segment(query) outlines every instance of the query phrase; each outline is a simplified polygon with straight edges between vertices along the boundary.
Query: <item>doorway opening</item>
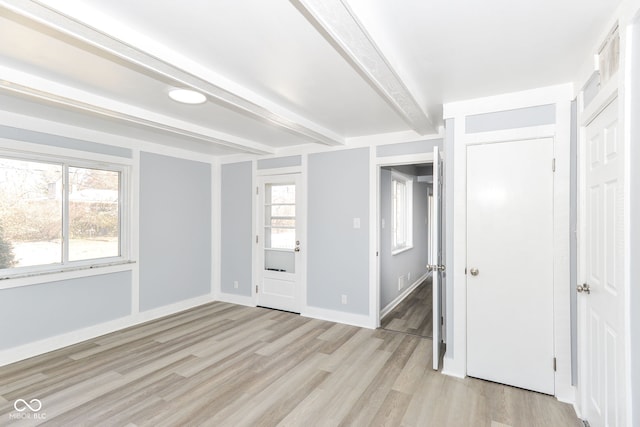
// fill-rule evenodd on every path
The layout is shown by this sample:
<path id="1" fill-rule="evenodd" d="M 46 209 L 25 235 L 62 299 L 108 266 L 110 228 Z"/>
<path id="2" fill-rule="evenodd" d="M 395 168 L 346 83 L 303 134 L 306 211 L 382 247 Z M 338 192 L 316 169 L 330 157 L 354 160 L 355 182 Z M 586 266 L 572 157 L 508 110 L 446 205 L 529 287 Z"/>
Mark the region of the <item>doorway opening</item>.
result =
<path id="1" fill-rule="evenodd" d="M 381 166 L 379 177 L 379 257 L 380 325 L 383 329 L 417 335 L 429 338 L 433 336 L 433 298 L 431 274 L 427 268 L 431 251 L 430 232 L 433 204 L 433 163 Z"/>
<path id="2" fill-rule="evenodd" d="M 444 241 L 443 194 L 444 184 L 443 162 L 439 146 L 433 146 L 434 152 L 378 159 L 376 171 L 377 225 L 375 229 L 377 234 L 376 271 L 376 305 L 377 325 L 381 326 L 382 319 L 403 302 L 414 290 L 424 286 L 426 291 L 431 287 L 431 332 L 433 370 L 439 370 L 445 344 L 443 339 L 446 328 L 443 295 L 445 272 L 443 252 Z M 416 311 L 427 315 L 421 319 L 427 320 L 429 307 L 423 304 Z M 420 327 L 421 318 L 415 315 L 416 323 Z M 389 328 L 393 319 L 385 325 Z M 409 257 L 400 257 L 411 252 Z M 399 170 L 408 165 L 409 169 Z M 407 306 L 412 301 L 407 299 Z M 401 320 L 395 322 L 397 327 Z M 400 261 L 405 258 L 406 264 Z M 384 199 L 388 198 L 388 206 Z M 416 296 L 421 295 L 419 289 Z"/>

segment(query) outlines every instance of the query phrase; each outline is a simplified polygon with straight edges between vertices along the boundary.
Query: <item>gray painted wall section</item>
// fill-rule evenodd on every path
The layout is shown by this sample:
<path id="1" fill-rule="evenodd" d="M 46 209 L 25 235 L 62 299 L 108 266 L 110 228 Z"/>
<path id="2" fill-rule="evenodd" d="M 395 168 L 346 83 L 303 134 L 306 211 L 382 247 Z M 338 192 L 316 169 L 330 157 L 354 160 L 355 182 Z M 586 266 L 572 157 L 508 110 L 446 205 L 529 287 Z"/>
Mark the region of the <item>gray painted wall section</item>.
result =
<path id="1" fill-rule="evenodd" d="M 212 216 L 211 181 L 211 168 L 210 164 L 142 152 L 140 158 L 140 310 L 144 311 L 210 293 L 212 252 L 211 233 Z"/>
<path id="2" fill-rule="evenodd" d="M 376 157 L 385 157 L 403 155 L 427 153 L 432 153 L 435 146 L 442 146 L 442 139 L 432 139 L 434 140 L 419 141 L 395 144 L 381 145 L 376 147 Z"/>
<path id="3" fill-rule="evenodd" d="M 257 161 L 257 168 L 258 170 L 279 168 L 288 167 L 300 166 L 302 162 L 302 157 L 299 155 L 295 156 L 291 156 L 274 158 L 266 159 L 261 159 Z"/>
<path id="4" fill-rule="evenodd" d="M 72 138 L 65 137 L 0 125 L 0 137 L 10 139 L 26 142 L 84 151 L 114 156 L 128 158 L 132 158 L 132 150 L 125 148 L 98 143 L 85 141 Z"/>
<path id="5" fill-rule="evenodd" d="M 247 296 L 251 297 L 252 275 L 252 199 L 253 195 L 252 178 L 252 162 L 243 162 L 222 165 L 221 226 L 221 292 Z M 238 289 L 234 288 L 234 281 L 238 281 Z"/>
<path id="6" fill-rule="evenodd" d="M 453 319 L 454 308 L 453 307 L 453 282 L 446 277 L 454 271 L 453 243 L 454 233 L 453 225 L 454 209 L 454 164 L 453 160 L 454 150 L 454 136 L 455 119 L 445 119 L 445 126 L 444 151 L 444 181 L 443 185 L 444 199 L 443 201 L 444 205 L 443 226 L 445 230 L 443 241 L 443 252 L 444 258 L 443 263 L 446 267 L 443 277 L 442 289 L 444 289 L 445 303 L 445 340 L 447 344 L 446 351 L 448 357 L 454 357 L 454 329 L 455 325 Z"/>
<path id="7" fill-rule="evenodd" d="M 555 104 L 545 105 L 495 112 L 466 116 L 465 129 L 465 133 L 474 133 L 503 130 L 554 124 L 556 119 L 555 108 Z"/>
<path id="8" fill-rule="evenodd" d="M 571 338 L 571 381 L 572 385 L 577 385 L 578 379 L 578 371 L 577 360 L 578 356 L 577 339 L 577 293 L 576 288 L 577 280 L 577 258 L 578 254 L 577 237 L 578 201 L 578 148 L 577 135 L 578 131 L 577 122 L 577 102 L 575 99 L 571 104 L 570 164 L 570 272 L 570 279 L 569 283 L 570 291 L 570 316 Z"/>
<path id="9" fill-rule="evenodd" d="M 122 272 L 13 288 L 0 291 L 0 321 L 3 326 L 0 330 L 0 350 L 22 345 L 120 318 L 131 314 L 132 277 L 130 271 Z"/>
<path id="10" fill-rule="evenodd" d="M 427 221 L 428 209 L 428 198 L 429 184 L 414 182 L 413 187 L 413 248 L 409 250 L 392 256 L 392 235 L 391 170 L 384 167 L 381 171 L 380 192 L 380 308 L 384 308 L 406 289 L 406 287 L 398 291 L 398 281 L 400 276 L 405 276 L 410 272 L 411 278 L 406 282 L 406 286 L 410 285 L 426 273 L 426 266 L 428 262 L 428 225 Z"/>
<path id="11" fill-rule="evenodd" d="M 307 255 L 308 269 L 308 306 L 347 312 L 369 316 L 369 148 L 361 148 L 309 155 L 308 166 L 308 251 Z M 353 227 L 353 218 L 360 218 L 360 229 Z M 341 295 L 347 295 L 348 304 L 341 305 Z"/>

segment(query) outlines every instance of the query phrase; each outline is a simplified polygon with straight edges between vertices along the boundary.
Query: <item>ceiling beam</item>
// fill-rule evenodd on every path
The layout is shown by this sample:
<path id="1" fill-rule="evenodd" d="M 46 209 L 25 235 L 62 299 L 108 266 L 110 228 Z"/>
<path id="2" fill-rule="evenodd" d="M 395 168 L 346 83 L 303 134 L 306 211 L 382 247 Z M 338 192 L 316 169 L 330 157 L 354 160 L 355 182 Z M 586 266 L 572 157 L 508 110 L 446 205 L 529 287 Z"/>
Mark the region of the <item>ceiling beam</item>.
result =
<path id="1" fill-rule="evenodd" d="M 290 0 L 339 52 L 368 82 L 383 98 L 406 122 L 413 129 L 420 134 L 433 133 L 437 131 L 429 117 L 421 107 L 350 8 L 343 0 Z"/>
<path id="2" fill-rule="evenodd" d="M 212 70 L 196 69 L 195 64 L 183 58 L 178 62 L 178 54 L 169 55 L 156 52 L 152 54 L 127 42 L 124 37 L 119 40 L 115 34 L 108 34 L 80 21 L 48 7 L 36 1 L 24 0 L 0 0 L 0 5 L 15 13 L 53 29 L 146 70 L 154 76 L 172 80 L 178 84 L 201 92 L 225 106 L 250 117 L 302 137 L 307 140 L 327 145 L 344 145 L 345 141 L 343 137 L 307 119 L 274 104 L 243 88 L 242 95 L 238 94 L 237 85 L 221 77 L 215 79 Z M 184 64 L 189 63 L 194 70 L 186 70 Z M 180 66 L 174 65 L 179 62 Z M 201 76 L 206 73 L 206 77 Z"/>
<path id="3" fill-rule="evenodd" d="M 243 153 L 260 154 L 274 154 L 276 150 L 272 147 L 250 140 L 156 113 L 70 87 L 52 82 L 39 77 L 5 67 L 0 65 L 0 92 L 21 95 L 33 99 L 45 101 L 63 107 L 157 130 L 176 136 L 182 136 L 233 149 Z"/>

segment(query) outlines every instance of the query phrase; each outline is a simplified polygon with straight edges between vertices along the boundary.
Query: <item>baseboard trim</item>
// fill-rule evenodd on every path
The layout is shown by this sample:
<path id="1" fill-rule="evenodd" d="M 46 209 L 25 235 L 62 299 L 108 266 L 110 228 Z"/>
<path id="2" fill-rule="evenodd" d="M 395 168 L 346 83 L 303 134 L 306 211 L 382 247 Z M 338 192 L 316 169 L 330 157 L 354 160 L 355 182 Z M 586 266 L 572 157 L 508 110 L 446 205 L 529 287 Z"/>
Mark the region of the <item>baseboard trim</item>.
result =
<path id="1" fill-rule="evenodd" d="M 110 333 L 186 310 L 215 301 L 212 295 L 208 294 L 154 309 L 130 315 L 88 327 L 76 330 L 16 347 L 0 351 L 0 366 L 6 365 L 56 350 Z"/>
<path id="2" fill-rule="evenodd" d="M 370 317 L 370 316 L 344 312 L 335 310 L 307 306 L 302 309 L 301 316 L 345 324 L 371 329 L 376 329 L 375 320 Z"/>
<path id="3" fill-rule="evenodd" d="M 431 272 L 427 272 L 413 283 L 412 285 L 408 287 L 392 301 L 383 308 L 380 313 L 380 319 L 382 319 L 398 305 L 425 280 L 431 275 Z"/>
<path id="4" fill-rule="evenodd" d="M 218 293 L 216 296 L 216 300 L 218 301 L 240 305 L 244 306 L 253 307 L 257 306 L 256 300 L 252 297 L 245 296 L 241 295 L 226 293 Z"/>

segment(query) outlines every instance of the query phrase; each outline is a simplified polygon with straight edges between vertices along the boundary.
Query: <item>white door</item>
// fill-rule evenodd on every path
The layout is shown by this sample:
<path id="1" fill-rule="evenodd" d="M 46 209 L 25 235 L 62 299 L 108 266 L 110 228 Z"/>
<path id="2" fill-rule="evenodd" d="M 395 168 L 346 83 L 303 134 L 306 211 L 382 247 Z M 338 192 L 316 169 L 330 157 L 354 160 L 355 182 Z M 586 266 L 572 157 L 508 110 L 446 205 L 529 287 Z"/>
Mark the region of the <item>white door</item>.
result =
<path id="1" fill-rule="evenodd" d="M 438 147 L 434 147 L 433 176 L 433 204 L 431 212 L 432 216 L 430 224 L 431 225 L 430 234 L 430 263 L 429 268 L 432 272 L 432 302 L 433 324 L 433 369 L 438 371 L 440 358 L 442 335 L 441 337 L 442 326 L 441 319 L 442 315 L 441 308 L 441 303 L 442 279 L 444 268 L 442 254 L 442 229 L 441 225 L 442 213 L 442 181 L 443 175 L 442 160 L 439 152 Z"/>
<path id="2" fill-rule="evenodd" d="M 619 138 L 617 103 L 616 99 L 586 127 L 584 135 L 581 194 L 585 197 L 581 218 L 584 246 L 581 262 L 581 276 L 583 285 L 578 286 L 579 296 L 580 377 L 579 384 L 584 418 L 593 426 L 625 426 L 625 336 L 624 332 L 625 294 L 623 276 L 624 225 L 623 210 L 624 204 L 622 142 Z"/>
<path id="3" fill-rule="evenodd" d="M 467 373 L 471 376 L 549 394 L 554 394 L 553 273 L 553 139 L 538 139 L 469 146 L 467 150 Z"/>
<path id="4" fill-rule="evenodd" d="M 301 252 L 304 246 L 300 240 L 302 235 L 303 219 L 301 212 L 300 194 L 301 190 L 299 174 L 281 175 L 260 177 L 258 201 L 259 210 L 258 215 L 258 238 L 259 250 L 258 262 L 259 270 L 257 292 L 257 298 L 259 306 L 279 309 L 299 313 L 301 309 L 302 289 Z"/>

